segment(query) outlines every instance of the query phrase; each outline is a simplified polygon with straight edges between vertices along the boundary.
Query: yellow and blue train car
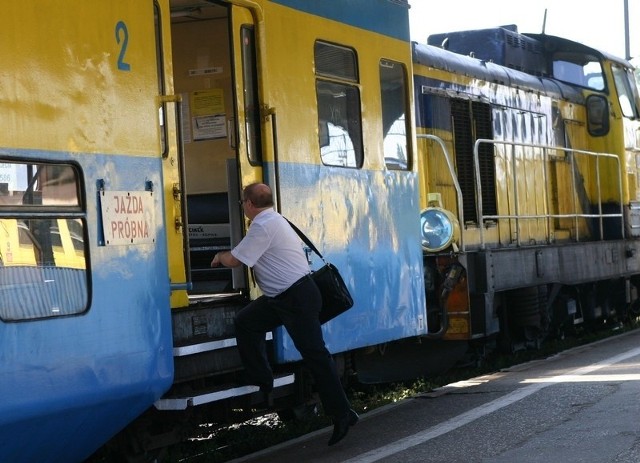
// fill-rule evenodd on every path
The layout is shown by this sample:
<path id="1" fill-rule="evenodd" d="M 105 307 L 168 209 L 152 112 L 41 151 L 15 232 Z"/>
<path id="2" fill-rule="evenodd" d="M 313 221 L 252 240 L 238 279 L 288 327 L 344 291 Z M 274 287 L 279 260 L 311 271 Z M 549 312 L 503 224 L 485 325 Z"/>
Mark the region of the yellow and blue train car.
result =
<path id="1" fill-rule="evenodd" d="M 174 94 L 179 98 L 177 127 L 182 142 L 174 163 L 165 163 L 166 217 L 171 267 L 175 371 L 174 388 L 155 406 L 161 410 L 186 409 L 197 403 L 203 409 L 228 406 L 223 397 L 249 401 L 257 388 L 237 385 L 240 363 L 236 352 L 232 318 L 259 291 L 246 269 L 212 269 L 209 264 L 216 252 L 233 247 L 243 236 L 247 225 L 238 202 L 243 187 L 255 181 L 268 182 L 275 194 L 276 209 L 297 225 L 340 270 L 355 299 L 354 308 L 324 326 L 325 340 L 332 353 L 349 352 L 427 333 L 419 228 L 419 186 L 414 151 L 411 63 L 407 2 L 387 1 L 310 2 L 295 0 L 267 1 L 171 2 L 171 60 Z M 276 373 L 275 399 L 290 400 L 293 393 L 302 389 L 299 356 L 284 328 L 269 335 Z M 311 269 L 322 264 L 309 253 Z M 353 371 L 352 361 L 345 361 L 345 372 Z"/>
<path id="2" fill-rule="evenodd" d="M 5 68 L 0 77 L 0 123 L 3 128 L 0 141 L 0 461 L 82 461 L 109 438 L 158 400 L 173 382 L 173 369 L 167 241 L 165 233 L 159 95 L 159 58 L 156 47 L 159 25 L 153 1 L 71 2 L 9 2 L 3 6 L 1 57 Z"/>
<path id="3" fill-rule="evenodd" d="M 631 64 L 573 41 L 542 34 L 521 34 L 512 26 L 492 29 L 455 32 L 430 36 L 427 44 L 414 44 L 414 69 L 420 161 L 423 244 L 425 251 L 425 280 L 432 333 L 443 339 L 478 339 L 496 335 L 509 350 L 538 343 L 549 334 L 585 321 L 621 318 L 637 312 L 638 261 L 638 155 L 640 151 L 640 102 Z"/>

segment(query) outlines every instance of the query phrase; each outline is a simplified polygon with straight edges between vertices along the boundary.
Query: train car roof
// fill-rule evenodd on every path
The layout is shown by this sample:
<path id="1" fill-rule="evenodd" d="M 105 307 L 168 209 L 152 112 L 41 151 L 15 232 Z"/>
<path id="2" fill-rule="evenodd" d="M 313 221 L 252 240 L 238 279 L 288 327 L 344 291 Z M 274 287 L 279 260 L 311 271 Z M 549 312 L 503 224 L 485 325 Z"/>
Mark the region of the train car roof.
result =
<path id="1" fill-rule="evenodd" d="M 584 101 L 582 94 L 574 88 L 557 80 L 544 77 L 535 76 L 528 73 L 507 67 L 485 60 L 448 51 L 436 46 L 413 42 L 413 59 L 414 63 L 454 73 L 472 77 L 490 82 L 537 92 L 547 95 L 565 99 L 579 103 Z"/>

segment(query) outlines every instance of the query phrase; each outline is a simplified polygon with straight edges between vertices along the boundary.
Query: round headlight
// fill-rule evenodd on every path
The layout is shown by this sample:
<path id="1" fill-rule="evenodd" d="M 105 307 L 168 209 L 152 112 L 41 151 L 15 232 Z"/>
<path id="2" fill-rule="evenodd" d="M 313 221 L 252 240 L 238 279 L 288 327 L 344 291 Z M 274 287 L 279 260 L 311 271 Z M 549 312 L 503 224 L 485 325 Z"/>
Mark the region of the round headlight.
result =
<path id="1" fill-rule="evenodd" d="M 424 209 L 420 215 L 421 225 L 421 234 L 422 246 L 426 251 L 433 252 L 439 251 L 448 247 L 459 236 L 459 227 L 457 219 L 449 211 L 436 207 Z"/>

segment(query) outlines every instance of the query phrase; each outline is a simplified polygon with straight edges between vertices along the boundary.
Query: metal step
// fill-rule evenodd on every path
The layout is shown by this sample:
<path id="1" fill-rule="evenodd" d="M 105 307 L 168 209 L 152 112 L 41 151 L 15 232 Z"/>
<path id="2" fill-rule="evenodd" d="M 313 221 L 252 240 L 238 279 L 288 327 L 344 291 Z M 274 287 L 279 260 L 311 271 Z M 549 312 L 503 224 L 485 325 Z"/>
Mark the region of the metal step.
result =
<path id="1" fill-rule="evenodd" d="M 205 352 L 217 350 L 236 346 L 237 344 L 236 338 L 229 338 L 196 344 L 174 347 L 173 350 L 173 356 L 178 357 L 192 355 Z M 265 340 L 269 341 L 273 339 L 272 331 L 265 334 Z"/>
<path id="2" fill-rule="evenodd" d="M 251 394 L 259 391 L 259 387 L 252 385 L 242 385 L 205 392 L 182 397 L 172 397 L 162 398 L 156 401 L 154 405 L 156 409 L 164 411 L 171 411 L 184 410 L 190 407 L 201 405 L 236 397 Z M 295 381 L 295 373 L 274 378 L 274 390 L 278 388 L 293 384 Z"/>

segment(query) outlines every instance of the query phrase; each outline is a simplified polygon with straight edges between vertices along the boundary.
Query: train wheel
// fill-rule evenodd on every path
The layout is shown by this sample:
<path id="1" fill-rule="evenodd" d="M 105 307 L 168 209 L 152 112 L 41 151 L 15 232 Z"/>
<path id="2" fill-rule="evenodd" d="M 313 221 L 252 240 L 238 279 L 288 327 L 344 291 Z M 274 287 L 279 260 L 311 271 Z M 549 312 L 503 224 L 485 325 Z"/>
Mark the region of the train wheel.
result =
<path id="1" fill-rule="evenodd" d="M 538 349 L 549 334 L 550 318 L 547 307 L 547 287 L 543 285 L 534 287 L 523 288 L 506 292 L 501 299 L 502 303 L 499 309 L 500 317 L 500 334 L 498 338 L 498 346 L 504 353 L 511 353 L 529 348 Z"/>
<path id="2" fill-rule="evenodd" d="M 632 321 L 639 318 L 640 316 L 640 300 L 638 299 L 637 299 L 631 303 L 628 308 L 627 314 L 630 321 Z"/>

